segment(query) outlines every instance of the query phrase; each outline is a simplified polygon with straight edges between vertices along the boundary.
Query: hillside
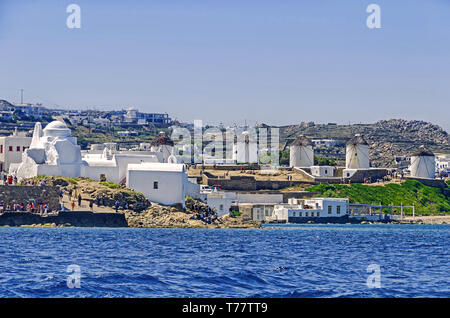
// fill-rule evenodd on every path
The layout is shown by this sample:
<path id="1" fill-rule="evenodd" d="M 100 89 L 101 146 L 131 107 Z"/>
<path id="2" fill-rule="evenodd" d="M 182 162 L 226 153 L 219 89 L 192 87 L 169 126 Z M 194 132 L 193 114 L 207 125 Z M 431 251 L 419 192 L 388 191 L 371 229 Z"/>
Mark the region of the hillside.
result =
<path id="1" fill-rule="evenodd" d="M 440 127 L 431 123 L 416 120 L 412 121 L 408 121 L 400 119 L 393 119 L 379 121 L 373 124 L 362 124 L 346 125 L 303 123 L 297 125 L 293 125 L 280 127 L 280 143 L 290 142 L 298 135 L 303 134 L 312 139 L 334 139 L 341 143 L 339 146 L 328 148 L 320 148 L 316 149 L 316 154 L 337 160 L 341 165 L 345 160 L 345 142 L 351 138 L 354 134 L 359 133 L 363 135 L 369 144 L 369 148 L 371 160 L 374 167 L 396 167 L 395 157 L 408 156 L 421 145 L 423 145 L 435 152 L 439 152 L 450 153 L 450 138 L 447 132 Z"/>
<path id="2" fill-rule="evenodd" d="M 395 205 L 415 205 L 416 209 L 416 213 L 426 215 L 433 214 L 450 213 L 450 193 L 449 189 L 440 189 L 427 186 L 415 180 L 408 180 L 400 184 L 388 184 L 384 186 L 372 186 L 360 184 L 342 185 L 327 185 L 323 184 L 310 187 L 305 190 L 310 191 L 318 191 L 320 196 L 329 197 L 348 197 L 351 203 L 374 204 L 379 204 L 388 205 L 392 203 Z"/>

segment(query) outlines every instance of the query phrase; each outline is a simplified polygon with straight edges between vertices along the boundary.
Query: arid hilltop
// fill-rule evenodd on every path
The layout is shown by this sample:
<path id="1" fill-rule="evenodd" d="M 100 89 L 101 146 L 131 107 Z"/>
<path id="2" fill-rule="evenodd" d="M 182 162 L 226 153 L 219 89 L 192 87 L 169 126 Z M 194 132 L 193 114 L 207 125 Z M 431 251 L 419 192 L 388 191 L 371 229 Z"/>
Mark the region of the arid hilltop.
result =
<path id="1" fill-rule="evenodd" d="M 336 146 L 316 149 L 317 154 L 337 160 L 341 164 L 345 159 L 345 142 L 349 140 L 354 134 L 358 133 L 363 135 L 369 144 L 369 148 L 372 164 L 373 166 L 396 167 L 395 157 L 408 156 L 421 145 L 423 145 L 435 152 L 450 153 L 450 138 L 447 132 L 439 126 L 428 122 L 415 120 L 411 121 L 399 119 L 391 119 L 379 121 L 373 124 L 358 124 L 348 125 L 326 124 L 316 124 L 312 122 L 303 122 L 297 125 L 284 126 L 280 127 L 280 136 L 281 142 L 287 145 L 299 135 L 303 134 L 312 139 L 334 139 L 340 143 Z"/>

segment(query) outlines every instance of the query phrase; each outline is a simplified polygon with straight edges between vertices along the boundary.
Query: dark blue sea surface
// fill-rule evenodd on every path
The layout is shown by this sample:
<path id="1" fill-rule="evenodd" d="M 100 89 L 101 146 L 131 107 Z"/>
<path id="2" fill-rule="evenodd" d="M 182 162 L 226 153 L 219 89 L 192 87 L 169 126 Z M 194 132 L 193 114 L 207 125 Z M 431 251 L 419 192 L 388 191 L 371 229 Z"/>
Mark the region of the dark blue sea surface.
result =
<path id="1" fill-rule="evenodd" d="M 271 229 L 138 229 L 66 228 L 0 228 L 0 297 L 450 297 L 450 273 L 449 264 L 450 226 L 444 225 L 303 225 Z M 381 288 L 369 288 L 365 282 L 371 273 L 366 270 L 371 263 L 380 266 Z M 67 282 L 69 265 L 78 265 L 81 271 L 80 288 L 69 288 Z"/>

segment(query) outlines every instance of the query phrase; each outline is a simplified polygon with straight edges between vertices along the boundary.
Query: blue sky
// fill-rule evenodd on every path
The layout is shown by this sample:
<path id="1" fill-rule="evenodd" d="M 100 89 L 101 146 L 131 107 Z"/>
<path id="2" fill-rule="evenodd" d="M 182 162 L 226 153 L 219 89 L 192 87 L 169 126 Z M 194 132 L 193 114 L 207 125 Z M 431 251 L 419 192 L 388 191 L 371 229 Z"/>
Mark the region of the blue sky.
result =
<path id="1" fill-rule="evenodd" d="M 208 123 L 265 123 L 278 125 L 293 124 L 303 121 L 350 123 L 369 122 L 392 118 L 416 119 L 430 121 L 450 130 L 450 0 L 340 1 L 211 0 L 117 1 L 53 0 L 0 0 L 0 98 L 19 102 L 19 88 L 25 88 L 25 101 L 82 109 L 88 108 L 111 109 L 133 106 L 147 112 L 167 112 L 173 117 L 187 121 L 202 119 Z M 382 29 L 366 28 L 366 6 L 375 2 L 381 6 Z M 66 24 L 66 6 L 76 2 L 81 8 L 81 29 L 67 29 Z"/>

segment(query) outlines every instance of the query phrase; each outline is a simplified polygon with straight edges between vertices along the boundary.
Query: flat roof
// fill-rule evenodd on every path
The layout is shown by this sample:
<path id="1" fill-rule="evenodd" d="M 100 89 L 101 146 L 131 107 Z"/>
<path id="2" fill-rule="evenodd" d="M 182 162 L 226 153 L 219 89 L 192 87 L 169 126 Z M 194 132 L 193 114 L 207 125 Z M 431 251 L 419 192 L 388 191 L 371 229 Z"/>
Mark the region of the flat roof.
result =
<path id="1" fill-rule="evenodd" d="M 183 164 L 160 163 L 152 163 L 144 162 L 146 163 L 134 164 L 128 164 L 128 170 L 139 171 L 158 171 L 177 172 L 183 172 L 185 169 Z"/>

